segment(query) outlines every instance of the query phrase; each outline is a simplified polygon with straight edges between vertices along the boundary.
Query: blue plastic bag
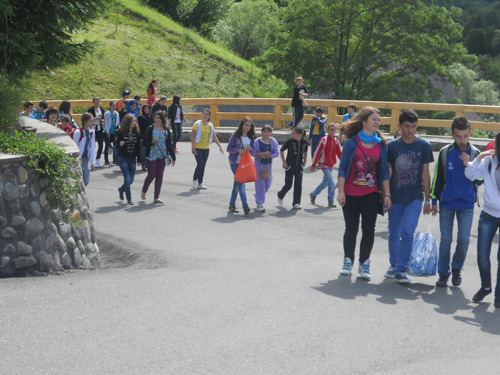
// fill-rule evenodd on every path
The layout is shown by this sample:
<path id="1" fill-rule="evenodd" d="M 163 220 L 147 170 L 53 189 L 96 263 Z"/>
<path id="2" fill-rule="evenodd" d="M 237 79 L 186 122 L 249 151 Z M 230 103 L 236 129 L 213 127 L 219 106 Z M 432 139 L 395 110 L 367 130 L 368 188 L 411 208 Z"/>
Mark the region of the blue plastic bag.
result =
<path id="1" fill-rule="evenodd" d="M 412 252 L 408 264 L 408 274 L 415 276 L 432 276 L 436 275 L 437 263 L 437 250 L 436 237 L 431 231 L 432 223 L 430 219 L 426 233 L 417 232 L 414 238 Z"/>

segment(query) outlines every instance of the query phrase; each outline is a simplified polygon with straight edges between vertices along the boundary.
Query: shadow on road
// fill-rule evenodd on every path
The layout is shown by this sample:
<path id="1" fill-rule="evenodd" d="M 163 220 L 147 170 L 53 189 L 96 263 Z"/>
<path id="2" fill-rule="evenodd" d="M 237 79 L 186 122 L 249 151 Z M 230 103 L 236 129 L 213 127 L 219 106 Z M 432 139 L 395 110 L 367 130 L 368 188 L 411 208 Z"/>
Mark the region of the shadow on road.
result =
<path id="1" fill-rule="evenodd" d="M 437 306 L 434 311 L 440 314 L 450 315 L 454 315 L 453 318 L 462 322 L 480 327 L 482 331 L 500 336 L 500 325 L 498 325 L 498 320 L 500 308 L 493 312 L 487 311 L 488 303 L 472 304 L 470 300 L 466 298 L 463 292 L 460 288 L 453 287 L 445 288 L 436 288 L 430 285 L 415 283 L 408 286 L 396 285 L 394 281 L 389 279 L 385 279 L 379 284 L 374 284 L 366 281 L 354 276 L 348 277 L 339 275 L 337 279 L 329 281 L 318 286 L 312 287 L 313 289 L 334 297 L 350 300 L 371 295 L 377 295 L 376 301 L 381 303 L 394 305 L 398 303 L 398 300 L 406 300 L 410 301 L 420 299 L 428 304 Z M 455 315 L 461 312 L 467 312 L 469 311 L 474 314 L 474 318 Z"/>

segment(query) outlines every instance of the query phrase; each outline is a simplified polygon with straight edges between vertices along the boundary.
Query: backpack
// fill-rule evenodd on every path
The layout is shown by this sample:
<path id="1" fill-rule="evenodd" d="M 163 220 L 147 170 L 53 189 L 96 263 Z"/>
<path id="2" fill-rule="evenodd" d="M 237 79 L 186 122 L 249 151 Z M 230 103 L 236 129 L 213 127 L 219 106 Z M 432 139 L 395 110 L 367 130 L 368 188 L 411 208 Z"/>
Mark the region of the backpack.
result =
<path id="1" fill-rule="evenodd" d="M 71 131 L 70 135 L 72 139 L 74 139 L 73 137 L 76 130 L 78 130 L 80 131 L 80 135 L 78 143 L 83 139 L 84 135 L 83 128 L 81 127 L 79 127 Z M 89 134 L 90 140 L 92 137 L 92 133 Z"/>

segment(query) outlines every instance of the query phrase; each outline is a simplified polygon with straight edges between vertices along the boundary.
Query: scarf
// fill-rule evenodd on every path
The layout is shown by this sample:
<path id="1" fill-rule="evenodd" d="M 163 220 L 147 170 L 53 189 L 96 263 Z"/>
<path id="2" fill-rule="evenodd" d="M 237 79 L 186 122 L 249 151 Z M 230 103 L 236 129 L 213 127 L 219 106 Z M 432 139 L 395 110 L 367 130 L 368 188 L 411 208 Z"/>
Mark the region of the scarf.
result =
<path id="1" fill-rule="evenodd" d="M 375 132 L 373 136 L 372 134 L 371 136 L 367 134 L 362 130 L 358 133 L 359 140 L 360 139 L 362 142 L 367 143 L 374 143 L 375 146 L 383 140 L 378 136 L 379 135 Z"/>

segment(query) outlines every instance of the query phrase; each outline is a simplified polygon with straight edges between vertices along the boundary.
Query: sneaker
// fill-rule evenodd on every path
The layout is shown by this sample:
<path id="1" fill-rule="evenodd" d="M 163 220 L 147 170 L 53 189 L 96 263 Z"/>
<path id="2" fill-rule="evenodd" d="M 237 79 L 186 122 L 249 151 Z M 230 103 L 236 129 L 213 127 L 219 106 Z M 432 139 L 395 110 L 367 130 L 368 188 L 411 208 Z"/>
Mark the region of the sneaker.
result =
<path id="1" fill-rule="evenodd" d="M 118 188 L 119 194 L 120 201 L 121 199 L 123 202 L 124 198 L 124 192 L 120 189 L 122 188 Z"/>
<path id="2" fill-rule="evenodd" d="M 142 200 L 146 200 L 146 196 L 147 197 L 145 192 L 141 191 L 141 198 Z"/>
<path id="3" fill-rule="evenodd" d="M 194 180 L 193 179 L 192 184 L 193 189 L 197 189 L 197 184 L 198 186 L 197 181 L 198 180 Z"/>
<path id="4" fill-rule="evenodd" d="M 353 267 L 353 263 L 350 258 L 346 257 L 344 257 L 343 267 L 342 268 L 340 272 L 341 275 L 351 276 L 351 271 Z"/>
<path id="5" fill-rule="evenodd" d="M 127 203 L 127 205 L 133 205 L 133 201 L 132 200 L 128 200 Z"/>
<path id="6" fill-rule="evenodd" d="M 439 278 L 437 282 L 436 283 L 436 287 L 440 287 L 443 288 L 447 287 L 448 276 L 443 275 L 439 275 Z"/>
<path id="7" fill-rule="evenodd" d="M 174 152 L 177 154 L 179 152 L 177 148 L 174 148 Z"/>
<path id="8" fill-rule="evenodd" d="M 370 261 L 369 259 L 362 263 L 360 261 L 358 269 L 358 273 L 362 279 L 367 280 L 371 280 L 370 270 L 369 269 L 370 265 Z"/>
<path id="9" fill-rule="evenodd" d="M 278 199 L 277 197 L 279 205 L 283 205 L 283 199 L 281 199 L 278 195 Z"/>
<path id="10" fill-rule="evenodd" d="M 157 204 L 163 204 L 163 200 L 162 200 L 158 198 L 159 199 L 154 199 L 154 203 Z"/>
<path id="11" fill-rule="evenodd" d="M 331 201 L 329 201 L 328 204 L 328 208 L 335 208 L 337 207 L 335 201 L 333 200 Z"/>
<path id="12" fill-rule="evenodd" d="M 248 206 L 244 206 L 246 207 L 243 207 L 244 213 L 245 215 L 249 215 L 250 211 L 250 208 Z"/>
<path id="13" fill-rule="evenodd" d="M 461 285 L 462 280 L 461 275 L 461 270 L 459 269 L 452 269 L 452 285 L 457 287 Z"/>
<path id="14" fill-rule="evenodd" d="M 230 205 L 229 207 L 229 211 L 233 212 L 234 213 L 239 213 L 239 211 L 236 207 L 235 205 Z"/>
<path id="15" fill-rule="evenodd" d="M 108 162 L 107 160 L 105 163 L 106 166 L 109 166 L 110 164 L 109 160 Z"/>
<path id="16" fill-rule="evenodd" d="M 97 160 L 96 163 L 96 167 L 101 168 L 103 168 L 103 165 L 100 160 Z"/>
<path id="17" fill-rule="evenodd" d="M 314 206 L 315 202 L 316 196 L 312 191 L 310 194 L 310 198 L 311 204 L 313 204 Z"/>
<path id="18" fill-rule="evenodd" d="M 296 203 L 293 207 L 293 209 L 298 210 L 300 210 L 302 208 L 300 204 L 298 203 Z"/>
<path id="19" fill-rule="evenodd" d="M 396 269 L 395 267 L 391 265 L 386 272 L 385 271 L 384 277 L 389 278 L 395 278 L 396 272 L 397 274 Z"/>
<path id="20" fill-rule="evenodd" d="M 491 287 L 490 289 L 480 288 L 478 292 L 473 296 L 472 301 L 476 303 L 477 303 L 481 302 L 484 298 L 492 292 L 492 291 Z"/>
<path id="21" fill-rule="evenodd" d="M 264 209 L 263 205 L 257 205 L 256 211 L 257 210 L 259 212 L 263 212 L 265 211 L 265 207 Z"/>
<path id="22" fill-rule="evenodd" d="M 404 284 L 411 284 L 411 282 L 408 278 L 405 272 L 400 272 L 395 275 L 395 280 L 397 283 Z"/>
<path id="23" fill-rule="evenodd" d="M 202 183 L 201 183 L 197 185 L 197 189 L 207 189 L 207 187 Z"/>

